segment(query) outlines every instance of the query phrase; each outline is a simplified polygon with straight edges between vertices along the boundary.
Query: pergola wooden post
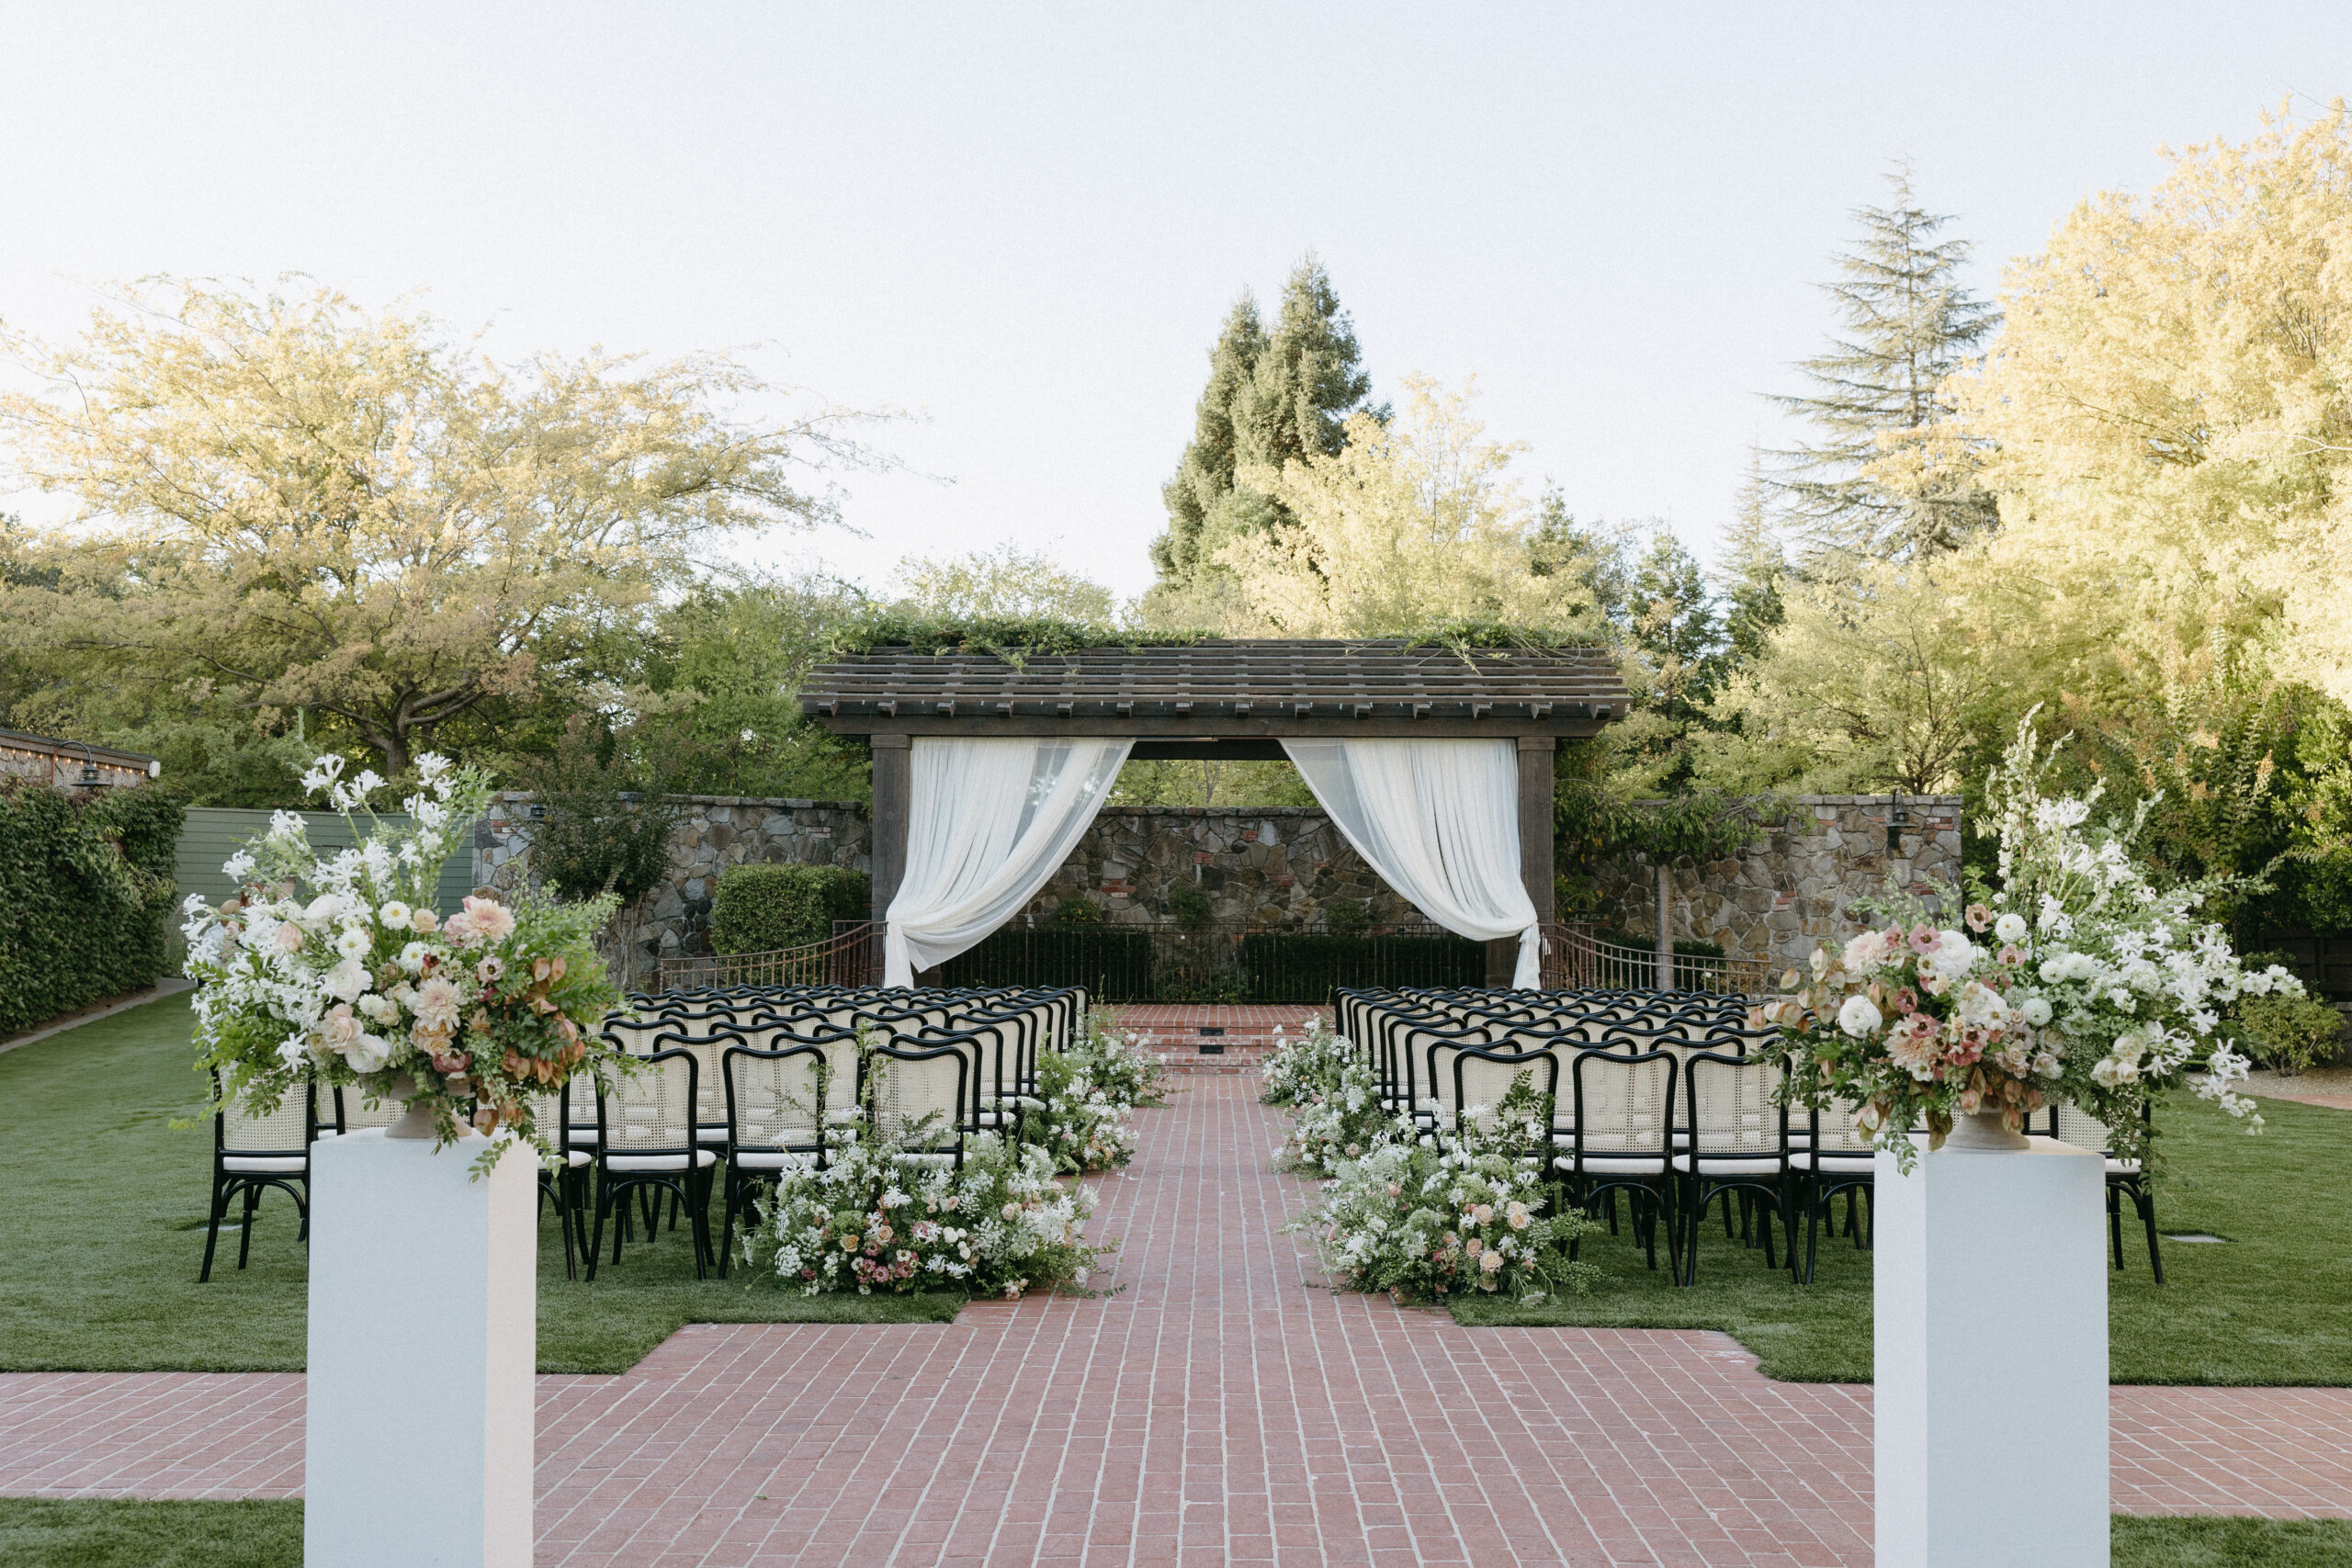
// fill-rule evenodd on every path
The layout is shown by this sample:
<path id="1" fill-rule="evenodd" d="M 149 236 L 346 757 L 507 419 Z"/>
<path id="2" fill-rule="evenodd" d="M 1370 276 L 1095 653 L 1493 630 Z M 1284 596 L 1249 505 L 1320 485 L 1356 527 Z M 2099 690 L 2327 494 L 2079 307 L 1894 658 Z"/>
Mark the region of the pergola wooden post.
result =
<path id="1" fill-rule="evenodd" d="M 991 653 L 960 650 L 934 655 L 895 645 L 845 657 L 813 671 L 801 700 L 806 714 L 836 734 L 866 736 L 873 750 L 873 919 L 879 927 L 904 878 L 910 817 L 911 739 L 916 736 L 1132 737 L 1135 760 L 1283 760 L 1285 738 L 1515 739 L 1522 884 L 1543 921 L 1555 919 L 1553 773 L 1558 740 L 1595 735 L 1629 700 L 1611 659 L 1599 648 L 1462 649 L 1385 639 L 1342 641 L 1204 639 L 1192 644 L 1034 653 L 1016 665 Z M 1488 942 L 1487 983 L 1508 987 L 1516 963 L 1516 940 Z"/>

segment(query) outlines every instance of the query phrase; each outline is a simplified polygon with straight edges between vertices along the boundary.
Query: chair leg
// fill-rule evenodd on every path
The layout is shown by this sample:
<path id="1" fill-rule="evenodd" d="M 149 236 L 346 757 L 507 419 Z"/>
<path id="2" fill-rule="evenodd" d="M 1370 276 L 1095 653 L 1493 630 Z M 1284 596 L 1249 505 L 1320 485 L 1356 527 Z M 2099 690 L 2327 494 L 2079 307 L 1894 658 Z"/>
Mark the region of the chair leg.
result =
<path id="1" fill-rule="evenodd" d="M 240 1247 L 237 1267 L 242 1271 L 247 1265 L 253 1221 L 257 1209 L 260 1189 L 253 1182 L 243 1183 L 243 1196 Z"/>
<path id="2" fill-rule="evenodd" d="M 2133 1196 L 2145 1230 L 2154 1280 L 2159 1287 L 2165 1281 L 2160 1254 L 2153 1193 L 2139 1189 Z"/>
<path id="3" fill-rule="evenodd" d="M 1808 1195 L 1805 1218 L 1806 1237 L 1805 1257 L 1802 1282 L 1809 1286 L 1814 1282 L 1816 1266 L 1818 1233 L 1823 1213 L 1834 1201 L 1834 1197 L 1823 1197 L 1816 1192 Z"/>
<path id="4" fill-rule="evenodd" d="M 209 1271 L 213 1261 L 218 1236 L 218 1228 L 226 1212 L 228 1190 L 228 1185 L 216 1178 L 210 1207 L 206 1247 L 199 1276 L 199 1283 L 209 1282 Z"/>
<path id="5" fill-rule="evenodd" d="M 607 1214 L 612 1206 L 612 1193 L 606 1181 L 599 1180 L 595 1185 L 595 1206 L 594 1240 L 586 1254 L 586 1278 L 590 1283 L 595 1280 L 603 1235 Z"/>
<path id="6" fill-rule="evenodd" d="M 732 1233 L 741 1197 L 741 1184 L 736 1172 L 730 1168 L 725 1184 L 724 1219 L 718 1257 L 718 1274 L 722 1280 L 729 1277 Z M 749 1224 L 747 1219 L 746 1225 L 748 1235 Z"/>
<path id="7" fill-rule="evenodd" d="M 2107 1195 L 2107 1207 L 2110 1231 L 2113 1268 L 2120 1272 L 2123 1264 L 2120 1227 L 2120 1208 L 2119 1189 L 2110 1183 Z"/>

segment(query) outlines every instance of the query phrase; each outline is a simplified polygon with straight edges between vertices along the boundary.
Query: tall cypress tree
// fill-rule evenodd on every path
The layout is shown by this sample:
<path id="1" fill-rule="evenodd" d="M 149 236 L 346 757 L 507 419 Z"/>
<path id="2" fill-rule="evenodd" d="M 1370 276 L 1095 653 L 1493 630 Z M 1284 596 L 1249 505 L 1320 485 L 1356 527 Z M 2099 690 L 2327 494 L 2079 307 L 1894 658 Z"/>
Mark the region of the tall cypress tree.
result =
<path id="1" fill-rule="evenodd" d="M 1733 522 L 1725 536 L 1720 566 L 1720 595 L 1724 607 L 1723 626 L 1729 665 L 1736 670 L 1759 656 L 1770 634 L 1785 619 L 1781 583 L 1788 570 L 1782 546 L 1767 509 L 1767 484 L 1758 455 L 1751 454 L 1749 477 L 1739 492 Z"/>
<path id="2" fill-rule="evenodd" d="M 1345 420 L 1360 410 L 1385 418 L 1385 409 L 1367 409 L 1370 378 L 1363 368 L 1355 333 L 1324 267 L 1311 253 L 1295 266 L 1283 291 L 1273 332 L 1265 333 L 1253 299 L 1246 292 L 1231 310 L 1210 355 L 1210 378 L 1196 407 L 1196 431 L 1164 493 L 1170 526 L 1152 545 L 1153 560 L 1165 587 L 1189 583 L 1229 538 L 1248 530 L 1271 528 L 1287 519 L 1280 503 L 1238 482 L 1238 471 L 1253 464 L 1276 468 L 1311 454 L 1334 455 L 1343 447 Z"/>
<path id="3" fill-rule="evenodd" d="M 1899 164 L 1889 175 L 1890 203 L 1854 210 L 1862 233 L 1856 247 L 1835 257 L 1838 276 L 1824 285 L 1840 322 L 1827 353 L 1798 363 L 1815 390 L 1771 400 L 1811 423 L 1817 438 L 1775 454 L 1781 466 L 1775 486 L 1790 522 L 1818 569 L 1833 571 L 1860 558 L 1905 559 L 1950 548 L 1996 519 L 1993 496 L 1975 483 L 1964 451 L 1938 437 L 1949 412 L 1938 390 L 1997 324 L 1997 310 L 1955 281 L 1972 249 L 1965 240 L 1937 238 L 1951 218 L 1922 209 L 1912 192 L 1907 166 Z"/>

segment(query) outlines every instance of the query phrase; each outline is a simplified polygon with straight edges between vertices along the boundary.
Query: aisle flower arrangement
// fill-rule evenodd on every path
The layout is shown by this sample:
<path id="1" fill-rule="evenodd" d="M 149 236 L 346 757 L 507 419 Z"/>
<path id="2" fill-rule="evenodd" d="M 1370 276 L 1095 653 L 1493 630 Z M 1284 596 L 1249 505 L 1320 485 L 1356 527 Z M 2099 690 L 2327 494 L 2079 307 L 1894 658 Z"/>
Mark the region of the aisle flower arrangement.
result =
<path id="1" fill-rule="evenodd" d="M 1131 1115 L 1138 1106 L 1160 1104 L 1165 1063 L 1147 1051 L 1136 1034 L 1119 1032 L 1104 1015 L 1092 1014 L 1080 1035 L 1061 1052 L 1041 1051 L 1037 1061 L 1037 1099 L 1043 1103 L 1020 1122 L 1022 1142 L 1046 1149 L 1061 1171 L 1073 1174 L 1100 1171 L 1127 1165 L 1136 1149 L 1136 1137 Z"/>
<path id="2" fill-rule="evenodd" d="M 1301 1102 L 1283 1144 L 1274 1153 L 1278 1168 L 1332 1177 L 1345 1161 L 1363 1156 L 1395 1118 L 1381 1106 L 1379 1074 L 1350 1051 L 1340 1057 L 1336 1084 L 1314 1087 Z"/>
<path id="3" fill-rule="evenodd" d="M 961 1169 L 903 1164 L 860 1111 L 848 1115 L 836 1129 L 840 1141 L 824 1167 L 785 1171 L 768 1201 L 764 1223 L 745 1237 L 745 1257 L 808 1295 L 839 1292 L 902 1293 L 944 1289 L 1009 1297 L 1066 1283 L 1083 1287 L 1104 1248 L 1089 1246 L 1081 1230 L 1093 1207 L 1093 1193 L 1082 1184 L 1057 1184 L 1052 1156 L 1037 1145 L 1012 1145 L 989 1133 L 970 1139 Z"/>
<path id="4" fill-rule="evenodd" d="M 1925 1126 L 1930 1149 L 1940 1146 L 1960 1116 L 1993 1112 L 2011 1134 L 2052 1100 L 2074 1104 L 2106 1122 L 2118 1156 L 2146 1158 L 2144 1110 L 2154 1096 L 2183 1082 L 2259 1131 L 2253 1102 L 2233 1089 L 2251 1065 L 2221 1032 L 2222 1009 L 2243 995 L 2301 995 L 2301 985 L 2283 968 L 2245 969 L 2221 928 L 2196 915 L 2205 899 L 2229 884 L 2218 878 L 2159 890 L 2130 851 L 2151 801 L 2130 822 L 2092 820 L 2098 795 L 2049 796 L 2041 788 L 2058 748 L 2040 749 L 2029 716 L 1990 782 L 1985 832 L 1999 838 L 1996 884 L 1978 880 L 1958 922 L 1939 923 L 1919 899 L 1899 890 L 1855 906 L 1886 923 L 1812 955 L 1809 978 L 1792 970 L 1782 982 L 1790 993 L 1756 1010 L 1753 1023 L 1779 1028 L 1773 1053 L 1788 1066 L 1792 1097 L 1804 1105 L 1859 1104 L 1858 1121 L 1907 1168 L 1916 1153 L 1910 1129 Z M 1941 890 L 1948 908 L 1962 905 L 1955 889 Z"/>
<path id="5" fill-rule="evenodd" d="M 1342 1160 L 1317 1206 L 1284 1230 L 1311 1236 L 1325 1272 L 1338 1288 L 1390 1293 L 1396 1299 L 1431 1300 L 1469 1292 L 1502 1293 L 1531 1305 L 1563 1292 L 1587 1293 L 1600 1270 L 1569 1257 L 1570 1247 L 1600 1227 L 1576 1211 L 1548 1215 L 1551 1105 L 1522 1074 L 1498 1105 L 1465 1107 L 1458 1134 L 1447 1141 L 1417 1132 L 1410 1117 L 1398 1117 L 1382 1129 L 1361 1157 Z"/>
<path id="6" fill-rule="evenodd" d="M 1274 1028 L 1275 1047 L 1262 1065 L 1261 1103 L 1275 1106 L 1301 1106 L 1320 1095 L 1327 1096 L 1340 1087 L 1345 1064 L 1354 1054 L 1351 1042 L 1327 1027 L 1319 1013 L 1311 1016 L 1304 1032 L 1289 1036 L 1280 1024 Z"/>
<path id="7" fill-rule="evenodd" d="M 200 1064 L 219 1071 L 224 1096 L 246 1091 L 265 1112 L 305 1084 L 345 1086 L 429 1113 L 441 1146 L 474 1132 L 495 1138 L 477 1165 L 483 1169 L 515 1140 L 548 1147 L 528 1097 L 560 1089 L 574 1072 L 614 1070 L 616 1054 L 598 1037 L 598 1023 L 617 998 L 592 942 L 615 907 L 609 897 L 569 905 L 526 899 L 511 907 L 472 897 L 445 920 L 432 908 L 441 866 L 489 800 L 488 778 L 430 753 L 418 761 L 420 788 L 403 800 L 407 824 L 383 823 L 368 803 L 385 782 L 369 771 L 344 783 L 342 758 L 320 757 L 303 783 L 326 795 L 352 828 L 356 847 L 323 853 L 309 842 L 304 818 L 288 811 L 223 866 L 239 891 L 217 907 L 194 895 L 184 905 Z"/>

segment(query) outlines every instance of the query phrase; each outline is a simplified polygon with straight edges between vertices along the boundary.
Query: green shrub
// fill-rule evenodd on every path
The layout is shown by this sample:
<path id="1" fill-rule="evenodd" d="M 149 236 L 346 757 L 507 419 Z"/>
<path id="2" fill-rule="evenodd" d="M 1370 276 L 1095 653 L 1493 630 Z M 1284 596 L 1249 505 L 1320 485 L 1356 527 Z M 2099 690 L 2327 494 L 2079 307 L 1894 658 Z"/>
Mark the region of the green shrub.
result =
<path id="1" fill-rule="evenodd" d="M 863 919 L 870 916 L 871 881 L 865 873 L 830 865 L 750 863 L 729 868 L 718 879 L 710 930 L 711 949 L 720 954 L 771 952 L 830 940 L 834 921 Z"/>
<path id="2" fill-rule="evenodd" d="M 1324 907 L 1325 928 L 1334 936 L 1351 936 L 1360 934 L 1369 923 L 1369 908 L 1364 900 L 1342 897 L 1330 900 Z"/>
<path id="3" fill-rule="evenodd" d="M 185 815 L 185 796 L 157 785 L 119 788 L 85 799 L 29 781 L 0 781 L 0 1033 L 17 1032 L 78 1008 L 153 984 L 166 967 L 166 918 L 175 904 L 175 848 Z"/>
<path id="4" fill-rule="evenodd" d="M 1053 917 L 1057 923 L 1068 926 L 1101 926 L 1104 919 L 1104 908 L 1099 902 L 1082 896 L 1072 896 L 1059 900 Z"/>
<path id="5" fill-rule="evenodd" d="M 1207 924 L 1213 916 L 1213 903 L 1206 894 L 1192 883 L 1180 881 L 1169 889 L 1166 901 L 1167 911 L 1179 924 L 1188 929 L 1197 929 Z"/>
<path id="6" fill-rule="evenodd" d="M 2331 1005 L 2309 997 L 2272 995 L 2242 997 L 2233 1009 L 2234 1019 L 2245 1032 L 2244 1047 L 2258 1065 L 2291 1076 L 2333 1056 L 2344 1025 L 2343 1016 Z"/>

